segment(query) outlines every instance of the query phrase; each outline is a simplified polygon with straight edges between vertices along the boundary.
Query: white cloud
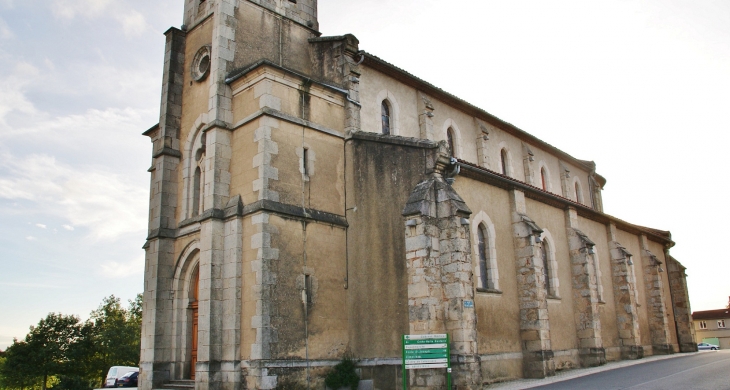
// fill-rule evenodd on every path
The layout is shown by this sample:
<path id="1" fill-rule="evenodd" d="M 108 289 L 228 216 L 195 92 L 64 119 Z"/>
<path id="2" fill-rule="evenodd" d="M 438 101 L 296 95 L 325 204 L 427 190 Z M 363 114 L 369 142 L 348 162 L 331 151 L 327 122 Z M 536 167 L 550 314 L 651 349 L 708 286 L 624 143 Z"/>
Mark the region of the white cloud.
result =
<path id="1" fill-rule="evenodd" d="M 0 198 L 11 199 L 21 199 L 35 203 L 38 211 L 47 215 L 55 215 L 71 221 L 72 225 L 88 227 L 94 239 L 113 240 L 123 234 L 144 231 L 146 224 L 146 208 L 147 188 L 105 168 L 93 167 L 74 167 L 57 162 L 55 158 L 47 155 L 34 155 L 19 157 L 6 153 L 0 156 L 0 170 L 4 172 L 4 177 L 0 177 Z M 29 235 L 28 240 L 36 239 Z"/>
<path id="2" fill-rule="evenodd" d="M 0 20 L 0 40 L 6 39 L 10 39 L 15 37 L 14 33 L 12 31 L 5 21 L 1 17 Z"/>
<path id="3" fill-rule="evenodd" d="M 82 17 L 88 19 L 95 19 L 112 15 L 121 25 L 126 36 L 140 36 L 147 30 L 149 26 L 143 14 L 121 1 L 101 0 L 53 0 L 51 7 L 52 12 L 56 18 L 64 20 L 71 20 L 77 17 Z"/>
<path id="4" fill-rule="evenodd" d="M 32 236 L 26 236 L 26 240 L 30 241 L 34 241 L 38 239 L 37 238 Z"/>
<path id="5" fill-rule="evenodd" d="M 128 13 L 124 14 L 118 14 L 117 19 L 122 25 L 123 29 L 126 36 L 136 37 L 144 34 L 149 26 L 145 19 L 143 15 L 137 11 L 132 9 Z"/>
<path id="6" fill-rule="evenodd" d="M 46 229 L 47 227 L 47 225 L 39 223 L 38 223 L 34 225 L 42 229 Z"/>
<path id="7" fill-rule="evenodd" d="M 100 265 L 101 269 L 100 270 L 102 275 L 108 277 L 113 278 L 124 277 L 136 274 L 142 274 L 144 267 L 144 256 L 140 256 L 134 260 L 125 263 L 121 263 L 114 261 L 107 262 Z"/>
<path id="8" fill-rule="evenodd" d="M 16 111 L 21 113 L 33 115 L 38 113 L 35 107 L 26 97 L 24 93 L 25 89 L 38 74 L 38 69 L 31 64 L 26 62 L 18 62 L 15 66 L 13 73 L 8 77 L 0 80 L 0 126 L 6 125 L 5 117 L 11 112 Z"/>
<path id="9" fill-rule="evenodd" d="M 54 0 L 51 4 L 51 9 L 53 13 L 57 18 L 66 19 L 74 19 L 77 15 L 88 18 L 94 18 L 103 14 L 107 7 L 111 4 L 111 0 Z"/>
<path id="10" fill-rule="evenodd" d="M 72 226 L 67 224 L 65 224 L 61 226 L 66 230 L 70 231 L 74 231 L 76 229 Z"/>

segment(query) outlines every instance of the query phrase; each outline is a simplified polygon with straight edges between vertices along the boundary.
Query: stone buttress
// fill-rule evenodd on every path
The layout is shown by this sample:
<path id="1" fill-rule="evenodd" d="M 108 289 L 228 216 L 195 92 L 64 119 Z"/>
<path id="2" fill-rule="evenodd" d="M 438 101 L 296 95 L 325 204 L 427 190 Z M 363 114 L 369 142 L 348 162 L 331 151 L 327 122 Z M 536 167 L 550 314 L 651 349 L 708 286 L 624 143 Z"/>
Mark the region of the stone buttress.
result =
<path id="1" fill-rule="evenodd" d="M 691 315 L 691 310 L 686 282 L 686 269 L 682 264 L 667 253 L 665 257 L 667 260 L 667 267 L 675 322 L 680 352 L 697 352 L 697 347 Z"/>
<path id="2" fill-rule="evenodd" d="M 567 208 L 566 213 L 566 223 L 570 252 L 572 279 L 573 302 L 579 349 L 579 358 L 581 366 L 588 367 L 606 364 L 605 352 L 601 335 L 601 324 L 599 311 L 598 278 L 598 268 L 595 257 L 595 243 L 577 228 L 578 220 L 577 211 L 573 208 Z"/>
<path id="3" fill-rule="evenodd" d="M 472 212 L 443 176 L 444 170 L 455 167 L 447 154 L 446 145 L 442 140 L 434 174 L 430 178 L 418 184 L 411 194 L 403 213 L 406 218 L 405 226 L 410 334 L 431 334 L 448 333 L 451 338 L 450 350 L 451 354 L 453 389 L 476 389 L 481 383 L 477 346 L 476 317 L 473 306 L 465 307 L 465 301 L 474 301 L 473 275 L 470 249 L 469 216 Z M 446 389 L 446 369 L 408 370 L 409 389 Z"/>
<path id="4" fill-rule="evenodd" d="M 176 261 L 174 248 L 178 191 L 178 170 L 181 158 L 180 145 L 180 122 L 181 118 L 185 43 L 185 32 L 172 28 L 166 32 L 165 61 L 164 66 L 160 118 L 159 124 L 143 134 L 150 137 L 153 144 L 150 191 L 150 203 L 148 237 L 144 247 L 146 252 L 145 261 L 145 274 L 140 369 L 139 383 L 141 389 L 148 390 L 169 380 L 174 373 L 174 361 L 172 345 L 173 298 L 171 294 Z"/>
<path id="5" fill-rule="evenodd" d="M 636 277 L 632 255 L 616 239 L 616 227 L 613 223 L 608 228 L 609 250 L 610 249 L 614 299 L 616 303 L 616 317 L 618 328 L 621 359 L 639 359 L 644 356 L 639 325 Z"/>
<path id="6" fill-rule="evenodd" d="M 665 272 L 664 271 L 661 260 L 648 249 L 648 240 L 646 235 L 641 235 L 640 240 L 642 249 L 641 252 L 647 300 L 647 309 L 649 317 L 649 323 L 651 342 L 653 354 L 669 354 L 673 353 L 670 339 L 669 326 L 666 313 L 665 302 L 666 298 L 664 292 L 661 273 Z"/>
<path id="7" fill-rule="evenodd" d="M 511 190 L 512 223 L 517 266 L 517 280 L 520 315 L 520 330 L 523 358 L 523 373 L 526 378 L 543 378 L 555 374 L 554 354 L 551 348 L 550 329 L 547 302 L 548 295 L 541 257 L 540 235 L 544 231 L 527 216 L 524 192 L 517 190 Z"/>

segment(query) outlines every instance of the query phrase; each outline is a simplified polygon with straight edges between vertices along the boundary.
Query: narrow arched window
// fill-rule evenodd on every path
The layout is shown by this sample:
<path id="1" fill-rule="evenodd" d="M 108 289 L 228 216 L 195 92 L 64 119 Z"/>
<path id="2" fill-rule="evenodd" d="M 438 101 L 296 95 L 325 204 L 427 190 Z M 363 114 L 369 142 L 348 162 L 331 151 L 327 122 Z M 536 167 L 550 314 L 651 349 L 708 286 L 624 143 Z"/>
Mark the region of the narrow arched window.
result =
<path id="1" fill-rule="evenodd" d="M 447 131 L 447 139 L 449 150 L 451 157 L 455 157 L 456 155 L 454 139 L 454 132 L 453 128 L 449 127 Z"/>
<path id="2" fill-rule="evenodd" d="M 486 227 L 482 224 L 480 224 L 477 231 L 478 237 L 479 262 L 480 278 L 480 283 L 482 288 L 491 289 L 495 289 L 493 279 L 490 274 L 489 264 L 489 239 Z"/>
<path id="3" fill-rule="evenodd" d="M 199 215 L 200 202 L 201 192 L 201 171 L 200 167 L 196 167 L 194 175 L 193 184 L 193 188 L 192 211 L 192 216 L 196 216 Z"/>
<path id="4" fill-rule="evenodd" d="M 581 203 L 583 203 L 583 197 L 582 192 L 580 188 L 580 185 L 577 181 L 575 184 L 575 190 L 576 202 Z"/>
<path id="5" fill-rule="evenodd" d="M 387 135 L 391 135 L 391 121 L 390 106 L 387 100 L 383 100 L 381 104 L 382 131 L 383 134 Z"/>
<path id="6" fill-rule="evenodd" d="M 548 190 L 547 183 L 546 172 L 544 167 L 542 168 L 541 169 L 541 177 L 542 189 L 546 191 Z"/>
<path id="7" fill-rule="evenodd" d="M 502 149 L 500 154 L 501 160 L 501 164 L 502 174 L 506 176 L 508 175 L 508 171 L 507 164 L 508 160 L 507 151 L 506 149 Z"/>
<path id="8" fill-rule="evenodd" d="M 551 272 L 550 267 L 550 261 L 548 253 L 549 251 L 549 245 L 547 240 L 543 239 L 541 249 L 541 253 L 543 265 L 543 271 L 545 283 L 545 287 L 548 297 L 554 295 L 552 289 L 550 276 Z"/>

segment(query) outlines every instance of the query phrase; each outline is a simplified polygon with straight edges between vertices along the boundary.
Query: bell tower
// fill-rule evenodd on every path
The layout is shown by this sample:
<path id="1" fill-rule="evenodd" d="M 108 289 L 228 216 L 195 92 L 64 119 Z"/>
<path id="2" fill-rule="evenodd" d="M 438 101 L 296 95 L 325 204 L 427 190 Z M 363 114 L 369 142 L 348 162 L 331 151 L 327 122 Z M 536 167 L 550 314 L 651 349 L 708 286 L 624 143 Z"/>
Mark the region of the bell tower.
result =
<path id="1" fill-rule="evenodd" d="M 248 2 L 253 3 L 276 13 L 308 28 L 318 31 L 319 27 L 317 17 L 317 0 L 185 0 L 185 7 L 183 24 L 186 26 L 192 26 L 210 14 L 214 7 L 214 3 L 221 1 L 225 3 L 229 3 L 234 7 L 238 8 L 240 2 Z"/>

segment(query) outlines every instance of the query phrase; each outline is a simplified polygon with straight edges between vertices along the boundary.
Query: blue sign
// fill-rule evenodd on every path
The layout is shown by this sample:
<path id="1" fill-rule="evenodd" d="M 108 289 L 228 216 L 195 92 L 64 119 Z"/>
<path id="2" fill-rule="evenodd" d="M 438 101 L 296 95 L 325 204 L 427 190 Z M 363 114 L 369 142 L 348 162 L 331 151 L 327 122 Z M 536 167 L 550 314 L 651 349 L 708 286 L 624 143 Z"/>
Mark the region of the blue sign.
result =
<path id="1" fill-rule="evenodd" d="M 474 302 L 471 300 L 465 300 L 464 303 L 464 307 L 467 308 L 474 308 Z"/>

